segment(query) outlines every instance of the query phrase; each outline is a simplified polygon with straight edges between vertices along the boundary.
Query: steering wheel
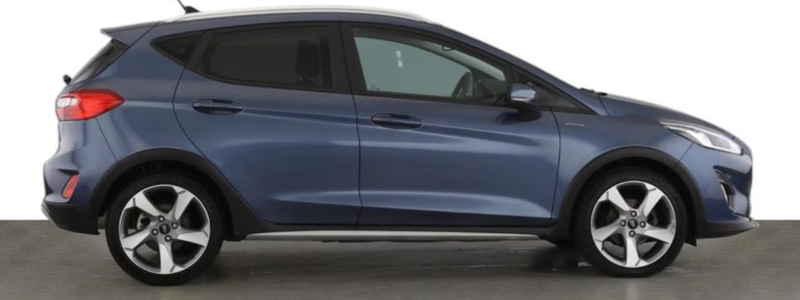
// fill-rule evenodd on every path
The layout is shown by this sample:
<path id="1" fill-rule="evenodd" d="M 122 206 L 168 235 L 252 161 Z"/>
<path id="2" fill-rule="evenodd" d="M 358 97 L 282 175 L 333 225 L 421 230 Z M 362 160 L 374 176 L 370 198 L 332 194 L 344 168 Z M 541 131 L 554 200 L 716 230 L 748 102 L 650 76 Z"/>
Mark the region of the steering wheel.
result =
<path id="1" fill-rule="evenodd" d="M 471 72 L 465 72 L 462 76 L 456 86 L 451 96 L 456 99 L 465 99 L 465 98 L 473 95 L 473 91 L 474 87 L 473 82 L 473 76 Z"/>

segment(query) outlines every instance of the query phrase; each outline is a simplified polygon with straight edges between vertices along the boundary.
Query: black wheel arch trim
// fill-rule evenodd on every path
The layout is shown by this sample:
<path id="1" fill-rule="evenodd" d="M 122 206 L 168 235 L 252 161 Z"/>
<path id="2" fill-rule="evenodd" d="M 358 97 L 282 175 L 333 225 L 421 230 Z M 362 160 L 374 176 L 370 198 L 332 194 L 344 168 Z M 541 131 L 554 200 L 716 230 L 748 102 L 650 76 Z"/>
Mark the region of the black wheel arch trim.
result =
<path id="1" fill-rule="evenodd" d="M 251 234 L 276 231 L 322 229 L 336 228 L 338 226 L 288 226 L 275 224 L 260 218 L 216 168 L 202 156 L 184 150 L 169 148 L 160 148 L 141 151 L 122 159 L 105 173 L 96 187 L 88 204 L 80 207 L 80 215 L 89 217 L 92 222 L 70 223 L 65 229 L 76 232 L 90 234 L 98 234 L 98 224 L 105 202 L 116 182 L 126 173 L 136 167 L 151 162 L 168 161 L 186 164 L 203 172 L 219 189 L 223 193 L 231 219 L 229 223 L 231 227 L 226 234 L 226 240 L 240 241 Z M 688 238 L 688 243 L 694 243 L 695 238 L 706 238 L 726 236 L 757 227 L 756 221 L 740 222 L 733 224 L 711 224 L 706 221 L 701 197 L 695 180 L 679 160 L 661 151 L 645 147 L 628 147 L 611 151 L 594 159 L 582 169 L 570 184 L 562 202 L 559 216 L 554 218 L 554 223 L 550 226 L 542 228 L 503 228 L 487 227 L 469 229 L 457 227 L 443 227 L 437 229 L 460 230 L 482 232 L 514 232 L 536 234 L 543 238 L 554 239 L 569 238 L 572 220 L 572 213 L 582 187 L 597 172 L 605 166 L 622 159 L 639 158 L 652 160 L 667 166 L 679 176 L 689 193 L 691 208 L 694 212 L 694 228 L 690 228 L 694 234 Z M 75 216 L 77 207 L 46 207 L 51 216 L 67 209 L 70 216 Z M 348 228 L 358 228 L 358 226 L 342 226 Z"/>
<path id="2" fill-rule="evenodd" d="M 227 180 L 213 165 L 200 155 L 183 150 L 171 148 L 158 148 L 146 150 L 132 154 L 119 161 L 104 174 L 95 188 L 89 203 L 90 214 L 96 220 L 100 217 L 108 199 L 112 196 L 114 185 L 127 173 L 137 167 L 148 163 L 163 162 L 173 162 L 187 165 L 198 170 L 211 180 L 223 195 L 227 210 L 231 218 L 228 222 L 232 228 L 227 228 L 226 240 L 241 240 L 249 234 L 268 231 L 268 223 L 261 219 L 244 200 Z M 82 228 L 79 232 L 98 234 L 98 227 L 97 222 L 92 222 L 91 228 Z"/>
<path id="3" fill-rule="evenodd" d="M 610 164 L 626 159 L 643 159 L 655 161 L 671 169 L 678 177 L 688 192 L 690 197 L 687 208 L 692 209 L 694 217 L 694 228 L 690 228 L 687 242 L 694 244 L 697 237 L 706 237 L 704 230 L 708 227 L 705 217 L 705 213 L 699 188 L 694 178 L 688 170 L 679 160 L 664 152 L 653 148 L 637 146 L 632 146 L 613 150 L 598 156 L 585 166 L 571 181 L 561 204 L 561 209 L 559 215 L 554 217 L 554 224 L 547 232 L 551 238 L 567 238 L 571 235 L 572 217 L 575 207 L 583 187 L 590 179 L 594 175 Z"/>

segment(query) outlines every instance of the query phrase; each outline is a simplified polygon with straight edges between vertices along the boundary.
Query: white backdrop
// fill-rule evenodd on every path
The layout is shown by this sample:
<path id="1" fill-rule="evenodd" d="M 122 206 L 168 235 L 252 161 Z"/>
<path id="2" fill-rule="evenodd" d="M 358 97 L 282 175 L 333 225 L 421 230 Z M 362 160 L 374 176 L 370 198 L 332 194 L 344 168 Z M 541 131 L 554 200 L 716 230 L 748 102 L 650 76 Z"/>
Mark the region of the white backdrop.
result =
<path id="1" fill-rule="evenodd" d="M 642 99 L 687 112 L 724 127 L 747 142 L 755 152 L 754 214 L 757 219 L 800 219 L 800 197 L 790 189 L 799 184 L 796 175 L 800 168 L 800 154 L 797 147 L 800 76 L 800 2 L 786 1 L 604 1 L 466 1 L 370 0 L 308 1 L 184 0 L 202 10 L 279 5 L 328 4 L 382 7 L 413 12 L 492 44 L 524 59 L 575 85 Z M 43 219 L 39 207 L 43 194 L 42 165 L 57 149 L 57 122 L 54 110 L 55 98 L 62 87 L 61 74 L 73 74 L 108 40 L 98 32 L 100 28 L 164 19 L 183 13 L 174 0 L 132 0 L 126 1 L 83 0 L 79 1 L 6 1 L 0 19 L 0 78 L 3 112 L 0 116 L 0 219 Z"/>

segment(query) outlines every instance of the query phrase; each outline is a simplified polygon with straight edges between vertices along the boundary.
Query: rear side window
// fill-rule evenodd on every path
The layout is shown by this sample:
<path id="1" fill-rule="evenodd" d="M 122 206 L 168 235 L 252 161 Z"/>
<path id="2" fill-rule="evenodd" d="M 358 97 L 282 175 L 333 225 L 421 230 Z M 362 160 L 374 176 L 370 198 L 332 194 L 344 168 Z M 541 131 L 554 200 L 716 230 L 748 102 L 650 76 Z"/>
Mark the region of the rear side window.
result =
<path id="1" fill-rule="evenodd" d="M 203 54 L 201 68 L 204 73 L 220 79 L 237 83 L 276 86 L 310 88 L 333 88 L 330 43 L 328 36 L 329 28 L 324 26 L 258 29 L 230 32 L 223 32 L 213 34 Z"/>
<path id="2" fill-rule="evenodd" d="M 179 37 L 169 38 L 165 40 L 158 41 L 155 43 L 155 47 L 170 58 L 174 59 L 183 64 L 187 64 L 200 39 L 203 36 L 200 34 L 194 34 L 194 35 Z"/>
<path id="3" fill-rule="evenodd" d="M 125 52 L 129 47 L 116 40 L 112 40 L 95 55 L 75 76 L 72 82 L 75 83 L 80 82 L 95 77 L 110 65 Z"/>

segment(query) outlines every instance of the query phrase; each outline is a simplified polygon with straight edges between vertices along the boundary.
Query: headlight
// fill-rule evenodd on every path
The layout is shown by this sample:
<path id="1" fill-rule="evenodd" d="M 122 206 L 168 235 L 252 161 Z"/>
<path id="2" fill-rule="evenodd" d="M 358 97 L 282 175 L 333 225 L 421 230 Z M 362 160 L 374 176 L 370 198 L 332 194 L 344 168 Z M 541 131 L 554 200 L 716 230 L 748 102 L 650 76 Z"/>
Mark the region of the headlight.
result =
<path id="1" fill-rule="evenodd" d="M 666 121 L 662 121 L 661 124 L 680 135 L 698 144 L 708 148 L 731 153 L 739 155 L 742 154 L 742 149 L 736 142 L 720 133 L 706 128 L 695 125 L 684 123 Z"/>

